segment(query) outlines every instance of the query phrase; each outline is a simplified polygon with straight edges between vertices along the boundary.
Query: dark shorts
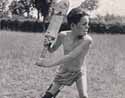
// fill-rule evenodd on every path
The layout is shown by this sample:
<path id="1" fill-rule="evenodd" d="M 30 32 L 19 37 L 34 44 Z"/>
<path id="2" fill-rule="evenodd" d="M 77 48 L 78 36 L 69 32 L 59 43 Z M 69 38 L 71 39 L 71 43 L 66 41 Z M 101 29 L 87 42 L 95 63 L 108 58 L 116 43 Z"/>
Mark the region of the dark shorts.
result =
<path id="1" fill-rule="evenodd" d="M 69 71 L 66 70 L 62 72 L 58 72 L 54 80 L 54 82 L 60 85 L 63 85 L 70 86 L 82 76 L 82 72 L 80 71 L 71 71 L 73 72 Z"/>

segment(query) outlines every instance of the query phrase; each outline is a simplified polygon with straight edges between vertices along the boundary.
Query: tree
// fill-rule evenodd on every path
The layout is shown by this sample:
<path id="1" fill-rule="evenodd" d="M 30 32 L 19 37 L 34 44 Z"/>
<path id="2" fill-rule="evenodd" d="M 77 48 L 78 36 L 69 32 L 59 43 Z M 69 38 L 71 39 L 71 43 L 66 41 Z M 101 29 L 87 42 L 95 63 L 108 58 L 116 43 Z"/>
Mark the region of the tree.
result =
<path id="1" fill-rule="evenodd" d="M 37 9 L 38 13 L 37 14 L 39 20 L 40 17 L 40 13 L 44 18 L 48 16 L 49 12 L 49 8 L 52 2 L 52 0 L 33 0 L 33 6 Z"/>
<path id="2" fill-rule="evenodd" d="M 43 27 L 43 31 L 47 30 L 46 29 L 46 23 L 50 21 L 48 21 L 49 13 L 51 11 L 49 11 L 51 4 L 53 0 L 33 0 L 33 5 L 37 10 L 38 13 L 37 14 L 38 17 L 37 18 L 39 21 L 40 15 L 43 16 L 43 26 L 42 24 Z"/>
<path id="3" fill-rule="evenodd" d="M 27 15 L 28 18 L 30 14 L 29 15 L 30 11 L 30 10 L 32 6 L 32 0 L 17 0 L 19 1 L 15 0 L 13 1 L 12 1 L 9 7 L 10 11 L 11 11 L 12 15 L 17 15 L 24 16 L 25 12 Z"/>
<path id="4" fill-rule="evenodd" d="M 23 15 L 24 11 L 24 9 L 23 5 L 19 2 L 15 0 L 13 0 L 9 6 L 9 10 L 11 11 L 12 15 Z"/>
<path id="5" fill-rule="evenodd" d="M 97 9 L 98 7 L 98 2 L 100 1 L 96 0 L 85 0 L 81 5 L 80 7 L 83 9 L 91 11 Z"/>
<path id="6" fill-rule="evenodd" d="M 27 13 L 27 17 L 29 17 L 30 13 L 30 10 L 32 6 L 32 0 L 21 0 L 17 1 L 21 4 L 22 4 L 24 11 L 24 13 Z"/>
<path id="7" fill-rule="evenodd" d="M 41 1 L 39 0 L 33 0 L 33 7 L 37 9 L 37 18 L 39 21 L 40 15 L 41 3 Z"/>
<path id="8" fill-rule="evenodd" d="M 6 12 L 6 5 L 8 4 L 8 0 L 0 0 L 0 15 L 3 16 Z"/>

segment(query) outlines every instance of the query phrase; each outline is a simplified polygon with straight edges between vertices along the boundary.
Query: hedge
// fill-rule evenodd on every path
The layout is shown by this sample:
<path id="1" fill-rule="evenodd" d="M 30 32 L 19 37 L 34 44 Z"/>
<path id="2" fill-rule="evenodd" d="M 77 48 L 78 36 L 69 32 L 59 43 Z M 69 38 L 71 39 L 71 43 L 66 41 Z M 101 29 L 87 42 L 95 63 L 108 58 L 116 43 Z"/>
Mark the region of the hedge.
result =
<path id="1" fill-rule="evenodd" d="M 6 18 L 1 18 L 0 21 L 0 29 L 3 30 L 9 30 L 16 31 L 31 32 L 42 32 L 43 30 L 43 23 L 39 21 L 35 20 L 27 20 L 29 19 L 24 20 L 12 19 L 8 18 L 4 19 Z M 112 22 L 112 23 L 105 22 L 103 21 L 104 22 L 96 21 L 90 21 L 90 30 L 89 30 L 90 32 L 103 33 L 113 33 L 111 34 L 118 33 L 123 33 L 124 35 L 125 31 L 125 23 Z M 70 29 L 69 25 L 65 22 L 64 22 L 61 27 L 60 30 L 68 30 Z M 47 22 L 46 25 L 46 29 L 48 25 L 48 24 Z"/>

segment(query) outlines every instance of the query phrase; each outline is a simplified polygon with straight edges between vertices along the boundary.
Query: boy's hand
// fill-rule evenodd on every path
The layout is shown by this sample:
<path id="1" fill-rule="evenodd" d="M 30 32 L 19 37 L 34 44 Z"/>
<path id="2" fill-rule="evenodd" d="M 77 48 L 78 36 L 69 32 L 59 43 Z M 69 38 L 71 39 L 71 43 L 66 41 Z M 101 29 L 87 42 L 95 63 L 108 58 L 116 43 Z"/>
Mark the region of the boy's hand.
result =
<path id="1" fill-rule="evenodd" d="M 52 41 L 54 41 L 56 39 L 48 34 L 46 34 L 45 37 L 44 42 L 44 46 L 49 46 L 50 47 L 52 43 Z"/>
<path id="2" fill-rule="evenodd" d="M 44 46 L 49 46 L 50 42 L 48 38 L 46 37 L 45 36 L 44 42 Z"/>
<path id="3" fill-rule="evenodd" d="M 40 59 L 36 61 L 35 65 L 42 67 L 49 67 L 49 64 L 47 59 Z"/>

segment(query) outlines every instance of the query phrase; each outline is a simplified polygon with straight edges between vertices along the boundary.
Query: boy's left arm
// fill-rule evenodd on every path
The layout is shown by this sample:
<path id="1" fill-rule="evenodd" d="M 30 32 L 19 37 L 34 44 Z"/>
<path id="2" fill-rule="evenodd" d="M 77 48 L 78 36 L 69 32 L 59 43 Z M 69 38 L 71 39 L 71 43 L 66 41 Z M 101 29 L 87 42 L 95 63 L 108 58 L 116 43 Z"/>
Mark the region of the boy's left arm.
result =
<path id="1" fill-rule="evenodd" d="M 64 36 L 63 34 L 59 34 L 56 41 L 52 46 L 50 45 L 49 44 L 49 40 L 48 42 L 47 39 L 45 43 L 50 46 L 48 48 L 48 50 L 51 54 L 52 53 L 57 50 L 62 43 L 62 40 Z M 44 58 L 40 58 L 36 61 L 35 65 L 42 66 L 43 67 L 47 67 L 50 61 L 48 59 Z"/>
<path id="2" fill-rule="evenodd" d="M 90 37 L 88 37 L 84 39 L 79 46 L 78 46 L 74 49 L 68 54 L 63 56 L 64 57 L 60 57 L 60 59 L 56 60 L 54 60 L 56 61 L 51 63 L 51 64 L 48 63 L 47 67 L 50 67 L 57 66 L 66 62 L 71 61 L 69 60 L 74 60 L 74 58 L 75 58 L 82 53 L 82 54 L 86 54 L 86 51 L 82 51 L 85 49 L 88 50 L 92 42 L 92 38 Z"/>

